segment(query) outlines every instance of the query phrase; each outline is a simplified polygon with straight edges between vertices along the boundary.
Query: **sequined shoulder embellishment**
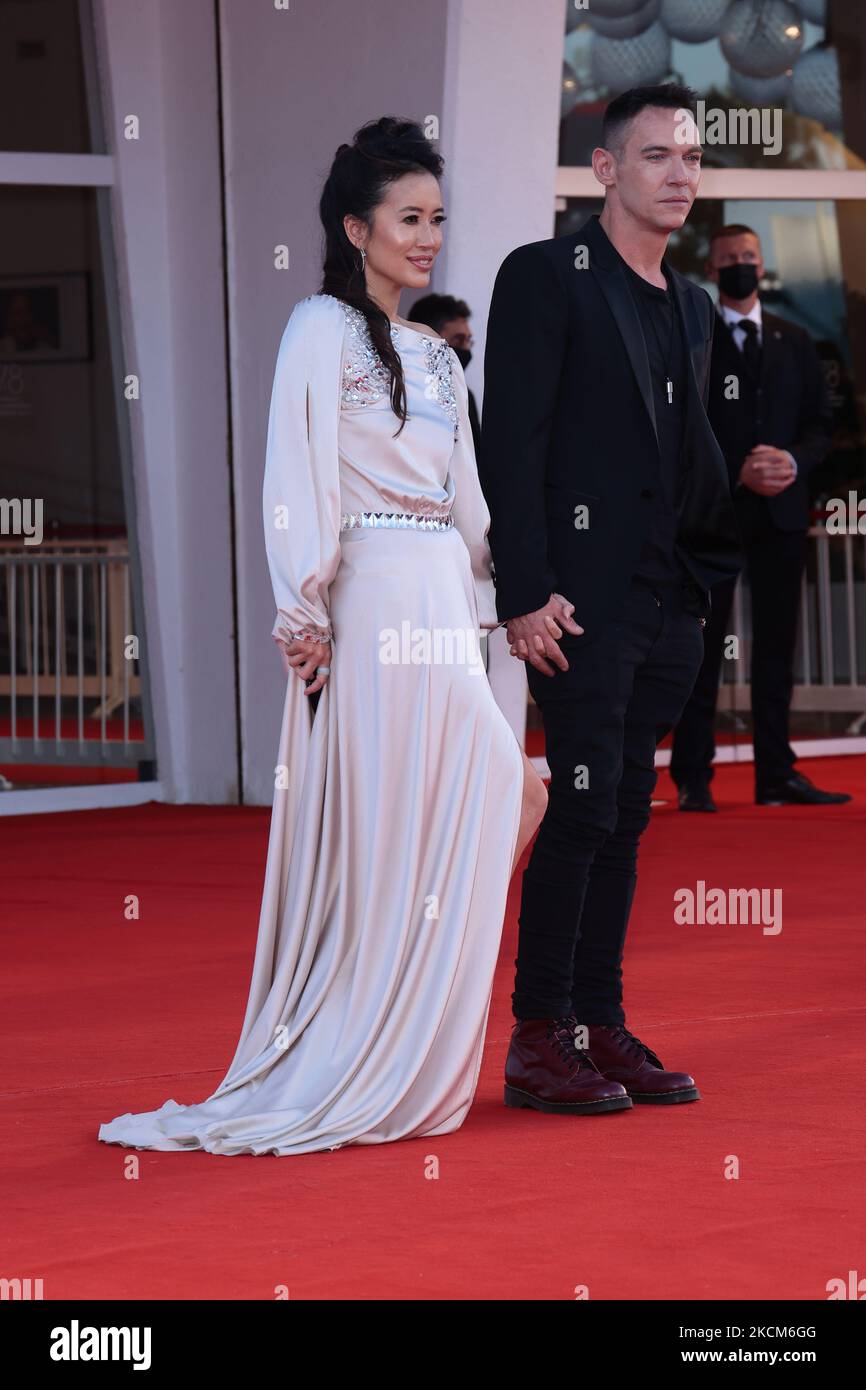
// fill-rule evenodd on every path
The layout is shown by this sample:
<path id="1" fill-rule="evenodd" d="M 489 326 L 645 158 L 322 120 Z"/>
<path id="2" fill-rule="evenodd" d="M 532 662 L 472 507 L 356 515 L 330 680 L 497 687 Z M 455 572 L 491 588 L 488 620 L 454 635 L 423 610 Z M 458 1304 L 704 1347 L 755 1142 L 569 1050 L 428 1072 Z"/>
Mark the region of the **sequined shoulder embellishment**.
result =
<path id="1" fill-rule="evenodd" d="M 425 394 L 438 402 L 451 420 L 455 439 L 458 434 L 458 408 L 452 373 L 452 365 L 449 345 L 445 340 L 432 338 L 425 336 L 423 341 L 426 367 Z"/>
<path id="2" fill-rule="evenodd" d="M 366 318 L 360 310 L 339 300 L 345 315 L 349 331 L 343 361 L 341 396 L 343 404 L 369 405 L 390 394 L 391 382 L 390 374 L 382 362 L 372 343 Z M 392 341 L 397 335 L 397 328 L 391 327 Z"/>

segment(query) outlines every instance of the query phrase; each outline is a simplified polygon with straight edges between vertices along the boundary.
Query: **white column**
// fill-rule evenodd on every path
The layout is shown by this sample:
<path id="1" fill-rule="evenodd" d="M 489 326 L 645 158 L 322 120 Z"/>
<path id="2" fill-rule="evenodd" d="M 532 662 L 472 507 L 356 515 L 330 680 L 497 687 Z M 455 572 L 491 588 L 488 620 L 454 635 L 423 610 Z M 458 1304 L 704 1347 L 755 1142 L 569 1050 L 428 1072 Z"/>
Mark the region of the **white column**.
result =
<path id="1" fill-rule="evenodd" d="M 474 356 L 466 378 L 481 403 L 486 322 L 496 272 L 506 254 L 517 246 L 553 235 L 565 9 L 564 0 L 535 0 L 530 4 L 497 0 L 448 0 L 448 53 L 440 145 L 446 160 L 446 242 L 436 275 L 436 290 L 467 299 L 473 312 Z M 526 716 L 526 682 L 524 664 L 511 657 L 501 629 L 490 642 L 489 676 L 496 699 L 523 745 Z"/>
<path id="2" fill-rule="evenodd" d="M 137 537 L 142 559 L 150 688 L 156 728 L 158 775 L 169 800 L 223 802 L 237 798 L 237 773 L 221 204 L 215 38 L 212 0 L 150 0 L 100 0 L 95 19 L 109 151 L 116 153 L 117 183 L 112 196 L 124 335 L 122 371 L 139 376 L 141 399 L 128 404 L 132 434 Z M 138 139 L 124 139 L 124 122 L 138 118 Z"/>

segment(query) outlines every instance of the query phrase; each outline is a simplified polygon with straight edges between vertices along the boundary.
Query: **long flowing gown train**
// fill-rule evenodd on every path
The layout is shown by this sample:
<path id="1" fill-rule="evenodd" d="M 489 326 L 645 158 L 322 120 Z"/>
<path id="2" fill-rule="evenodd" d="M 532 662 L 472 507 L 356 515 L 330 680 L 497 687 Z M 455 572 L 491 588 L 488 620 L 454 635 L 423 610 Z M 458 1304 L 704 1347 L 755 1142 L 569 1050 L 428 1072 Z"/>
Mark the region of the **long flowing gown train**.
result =
<path id="1" fill-rule="evenodd" d="M 271 400 L 263 498 L 266 546 L 277 605 L 274 638 L 312 632 L 333 638 L 331 672 L 313 717 L 297 675 L 288 674 L 256 953 L 248 1004 L 235 1057 L 215 1093 L 199 1103 L 182 1105 L 170 1098 L 158 1111 L 124 1114 L 99 1127 L 100 1140 L 136 1148 L 283 1155 L 447 1133 L 463 1124 L 476 1089 L 523 793 L 523 761 L 516 739 L 493 698 L 478 650 L 478 628 L 496 624 L 487 533 L 489 517 L 476 474 L 462 368 L 447 343 L 399 323 L 390 330 L 404 369 L 409 417 L 401 432 L 389 398 L 389 380 L 373 350 L 363 315 L 326 294 L 296 304 L 280 342 Z"/>

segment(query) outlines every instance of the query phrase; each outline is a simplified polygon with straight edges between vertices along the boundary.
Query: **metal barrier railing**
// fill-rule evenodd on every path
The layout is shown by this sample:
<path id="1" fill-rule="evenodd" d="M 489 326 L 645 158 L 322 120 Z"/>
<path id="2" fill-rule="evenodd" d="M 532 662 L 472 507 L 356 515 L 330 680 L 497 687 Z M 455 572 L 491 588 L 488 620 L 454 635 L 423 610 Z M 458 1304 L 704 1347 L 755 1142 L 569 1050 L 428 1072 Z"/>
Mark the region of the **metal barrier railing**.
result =
<path id="1" fill-rule="evenodd" d="M 145 710 L 133 722 L 132 705 L 143 705 L 145 685 L 141 655 L 126 648 L 133 635 L 129 556 L 126 540 L 76 541 L 43 542 L 37 554 L 20 542 L 0 542 L 0 762 L 133 765 L 154 756 Z M 804 577 L 792 707 L 796 710 L 857 713 L 851 733 L 866 725 L 866 536 L 830 533 L 819 524 L 809 529 L 810 554 Z M 723 662 L 720 711 L 749 710 L 751 635 L 748 588 L 741 578 L 735 592 L 731 628 L 740 638 L 739 660 Z"/>
<path id="2" fill-rule="evenodd" d="M 0 762 L 132 765 L 153 757 L 143 703 L 142 662 L 132 624 L 129 551 L 126 540 L 97 541 L 53 541 L 40 543 L 38 554 L 19 541 L 0 543 L 0 630 L 0 694 Z M 140 706 L 133 720 L 132 704 Z"/>
<path id="3" fill-rule="evenodd" d="M 795 660 L 795 683 L 791 708 L 797 710 L 829 712 L 856 712 L 861 716 L 850 731 L 856 733 L 866 721 L 866 536 L 848 533 L 830 534 L 824 525 L 813 525 L 809 530 L 809 556 L 803 576 L 799 631 Z M 734 594 L 731 631 L 740 637 L 739 660 L 723 662 L 719 710 L 748 710 L 750 705 L 751 627 L 748 587 L 741 576 Z"/>

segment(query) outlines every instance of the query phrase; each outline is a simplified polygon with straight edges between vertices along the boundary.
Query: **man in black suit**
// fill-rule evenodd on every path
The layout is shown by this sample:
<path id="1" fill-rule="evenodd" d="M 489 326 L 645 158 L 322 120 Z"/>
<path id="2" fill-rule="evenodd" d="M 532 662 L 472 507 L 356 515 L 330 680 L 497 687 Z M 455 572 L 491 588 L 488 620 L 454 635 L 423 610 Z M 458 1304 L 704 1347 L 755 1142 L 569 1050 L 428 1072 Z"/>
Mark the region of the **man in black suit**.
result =
<path id="1" fill-rule="evenodd" d="M 737 574 L 743 559 L 725 464 L 705 412 L 713 318 L 711 298 L 663 261 L 670 233 L 683 226 L 698 188 L 701 153 L 691 90 L 671 84 L 629 91 L 609 104 L 592 168 L 607 192 L 604 211 L 573 234 L 520 247 L 506 258 L 497 276 L 488 324 L 480 472 L 489 505 L 498 610 L 515 656 L 525 660 L 531 692 L 543 715 L 551 777 L 549 804 L 523 881 L 512 1038 L 506 1065 L 506 1103 L 559 1113 L 590 1114 L 642 1102 L 663 1104 L 699 1098 L 692 1076 L 665 1070 L 656 1054 L 624 1027 L 621 962 L 636 879 L 638 841 L 649 820 L 657 742 L 677 721 L 701 665 L 710 587 Z"/>
<path id="2" fill-rule="evenodd" d="M 751 698 L 753 719 L 755 795 L 758 804 L 823 804 L 850 801 L 848 794 L 824 792 L 795 770 L 795 756 L 789 742 L 789 715 L 793 684 L 793 666 L 809 520 L 808 473 L 824 460 L 829 447 L 832 415 L 821 363 L 806 331 L 762 309 L 757 287 L 764 271 L 760 240 L 752 228 L 733 224 L 722 228 L 712 237 L 707 274 L 719 287 L 719 308 L 715 317 L 708 415 L 725 456 L 744 543 L 752 606 Z M 670 773 L 678 786 L 681 811 L 716 811 L 711 789 L 716 704 L 735 581 L 725 581 L 713 588 L 711 617 L 705 632 L 705 656 L 694 690 L 675 732 Z"/>

